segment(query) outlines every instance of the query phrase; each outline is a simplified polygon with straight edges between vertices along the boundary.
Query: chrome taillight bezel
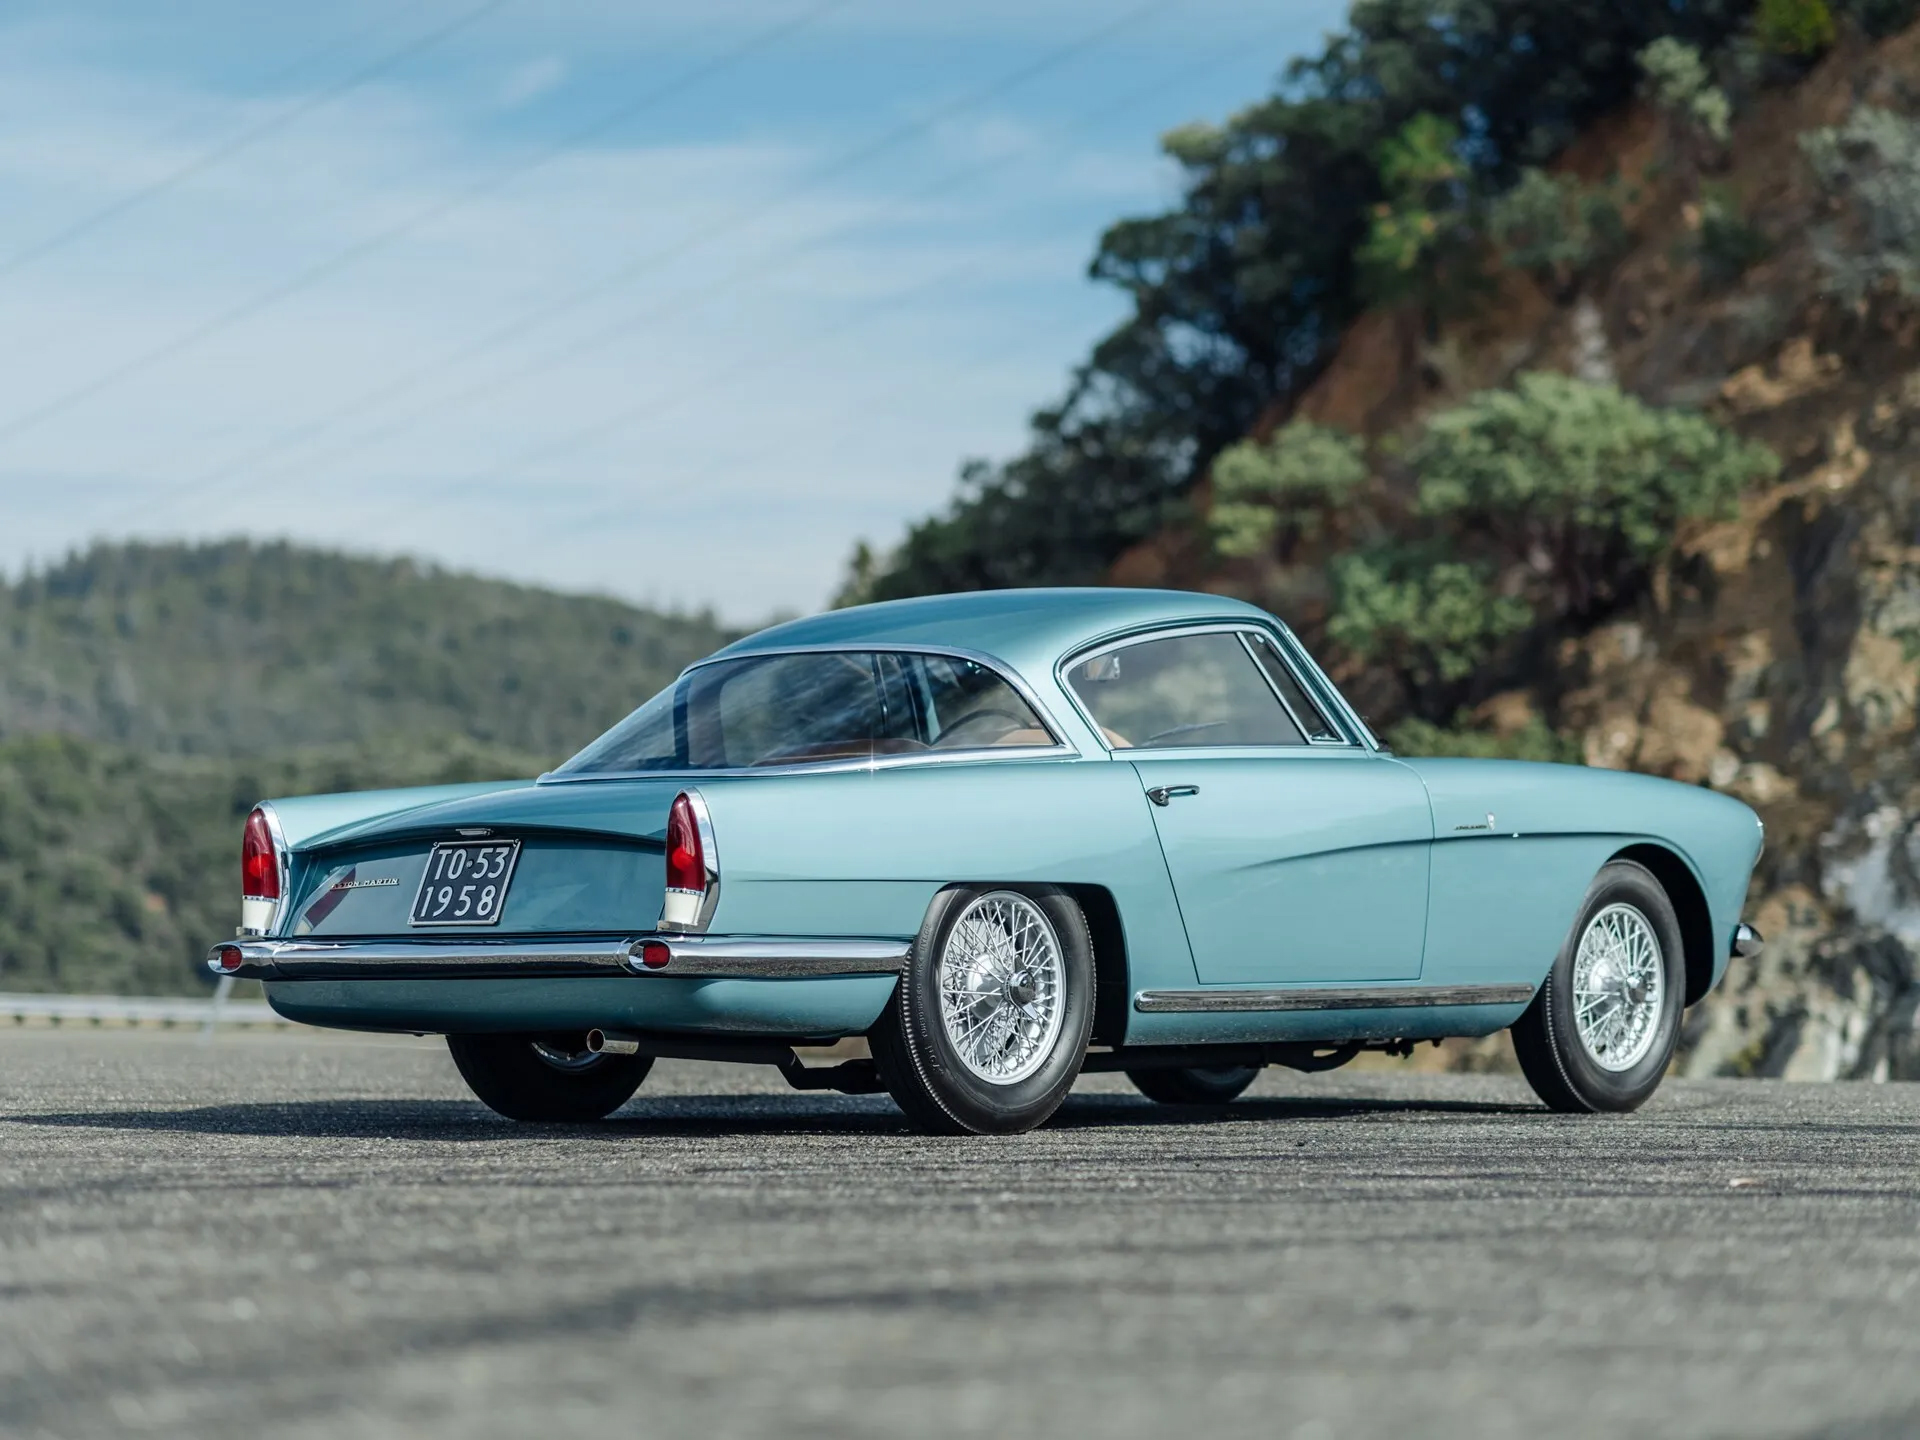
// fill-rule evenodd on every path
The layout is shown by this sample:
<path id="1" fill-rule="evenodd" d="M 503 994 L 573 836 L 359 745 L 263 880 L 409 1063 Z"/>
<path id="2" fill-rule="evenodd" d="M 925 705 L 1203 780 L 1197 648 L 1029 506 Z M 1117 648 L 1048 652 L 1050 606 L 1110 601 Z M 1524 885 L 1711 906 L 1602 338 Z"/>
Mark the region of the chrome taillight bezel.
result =
<path id="1" fill-rule="evenodd" d="M 705 884 L 700 890 L 669 886 L 664 887 L 661 913 L 657 927 L 661 931 L 688 934 L 704 933 L 710 925 L 720 897 L 720 875 L 714 831 L 707 805 L 698 790 L 690 788 L 679 792 L 669 810 L 669 832 L 673 808 L 685 801 L 693 819 Z"/>
<path id="2" fill-rule="evenodd" d="M 261 816 L 271 844 L 279 890 L 278 898 L 246 895 L 243 873 L 242 915 L 236 934 L 245 938 L 261 938 L 277 934 L 290 897 L 290 856 L 283 829 L 273 806 L 263 801 L 249 812 L 249 823 L 254 813 Z"/>

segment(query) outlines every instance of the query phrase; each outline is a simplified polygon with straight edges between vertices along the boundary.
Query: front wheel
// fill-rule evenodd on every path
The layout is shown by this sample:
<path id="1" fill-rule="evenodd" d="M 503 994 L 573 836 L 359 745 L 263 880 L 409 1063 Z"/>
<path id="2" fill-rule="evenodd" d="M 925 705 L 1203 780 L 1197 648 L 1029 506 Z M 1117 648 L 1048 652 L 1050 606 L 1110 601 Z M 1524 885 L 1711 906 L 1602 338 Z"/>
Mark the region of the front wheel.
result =
<path id="1" fill-rule="evenodd" d="M 1093 955 L 1085 918 L 1073 898 L 1053 886 L 1018 888 L 954 887 L 940 893 L 930 907 L 888 1007 L 869 1036 L 874 1060 L 890 1094 L 916 1128 L 935 1133 L 1009 1134 L 1033 1129 L 1051 1116 L 1071 1089 L 1083 1059 L 1092 1023 Z"/>
<path id="2" fill-rule="evenodd" d="M 1685 989 L 1684 952 L 1677 918 L 1667 893 L 1650 871 L 1635 862 L 1612 861 L 1601 869 L 1550 973 L 1527 1011 L 1511 1029 L 1516 1056 L 1532 1088 L 1551 1109 L 1573 1113 L 1634 1110 L 1651 1096 L 1663 1077 L 1677 1043 Z"/>
<path id="3" fill-rule="evenodd" d="M 1239 1097 L 1260 1073 L 1257 1066 L 1236 1066 L 1232 1067 L 1196 1067 L 1130 1070 L 1124 1073 L 1141 1094 L 1158 1103 L 1169 1105 L 1224 1105 Z"/>
<path id="4" fill-rule="evenodd" d="M 531 1035 L 449 1034 L 446 1038 L 454 1063 L 476 1096 L 497 1113 L 518 1121 L 576 1123 L 603 1119 L 630 1099 L 649 1072 L 654 1058 L 642 1055 L 614 1055 L 587 1051 L 584 1035 Z"/>

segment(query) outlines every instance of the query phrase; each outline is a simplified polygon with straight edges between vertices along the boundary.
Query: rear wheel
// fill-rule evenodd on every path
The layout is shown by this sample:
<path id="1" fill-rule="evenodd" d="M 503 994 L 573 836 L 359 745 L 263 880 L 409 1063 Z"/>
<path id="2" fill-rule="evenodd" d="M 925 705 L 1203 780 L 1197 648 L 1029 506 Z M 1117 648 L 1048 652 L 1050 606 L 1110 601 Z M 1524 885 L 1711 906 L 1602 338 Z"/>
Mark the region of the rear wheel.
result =
<path id="1" fill-rule="evenodd" d="M 511 1119 L 533 1122 L 585 1122 L 605 1118 L 633 1096 L 653 1064 L 652 1056 L 597 1054 L 587 1051 L 584 1033 L 528 1035 L 451 1034 L 446 1037 L 454 1063 L 478 1099 L 493 1110 Z"/>
<path id="2" fill-rule="evenodd" d="M 1229 1103 L 1246 1090 L 1260 1072 L 1258 1066 L 1200 1067 L 1130 1070 L 1126 1072 L 1128 1080 L 1146 1097 L 1162 1104 L 1175 1105 L 1221 1105 Z"/>
<path id="3" fill-rule="evenodd" d="M 1635 862 L 1613 861 L 1601 869 L 1550 973 L 1528 1010 L 1511 1029 L 1515 1050 L 1525 1077 L 1547 1106 L 1565 1112 L 1628 1111 L 1640 1106 L 1660 1084 L 1678 1040 L 1685 988 L 1684 952 L 1677 918 L 1666 892 L 1651 872 Z"/>
<path id="4" fill-rule="evenodd" d="M 935 1133 L 1015 1133 L 1039 1126 L 1058 1108 L 1078 1075 L 1092 1024 L 1093 951 L 1084 916 L 1070 896 L 1053 886 L 1017 889 L 956 887 L 942 892 L 931 905 L 888 1008 L 869 1036 L 874 1059 L 889 1092 L 916 1128 Z"/>

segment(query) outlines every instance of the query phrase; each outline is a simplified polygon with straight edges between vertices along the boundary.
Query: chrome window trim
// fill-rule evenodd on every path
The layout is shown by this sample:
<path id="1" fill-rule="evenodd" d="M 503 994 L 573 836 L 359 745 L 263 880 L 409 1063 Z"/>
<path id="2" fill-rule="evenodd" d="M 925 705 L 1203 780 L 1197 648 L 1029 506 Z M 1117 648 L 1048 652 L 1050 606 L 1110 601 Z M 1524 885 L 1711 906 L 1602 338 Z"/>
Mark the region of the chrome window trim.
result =
<path id="1" fill-rule="evenodd" d="M 1352 735 L 1358 737 L 1358 748 L 1373 753 L 1390 753 L 1305 646 L 1284 622 L 1275 617 L 1273 628 L 1284 641 L 1283 654 L 1292 660 L 1296 677 L 1304 675 L 1312 682 L 1308 687 L 1324 701 L 1330 701 Z"/>
<path id="2" fill-rule="evenodd" d="M 1006 762 L 1018 760 L 1084 758 L 1080 750 L 1063 739 L 1055 716 L 1023 678 L 988 653 L 962 647 L 931 643 L 865 642 L 854 644 L 821 644 L 782 646 L 706 657 L 686 667 L 674 681 L 675 687 L 695 671 L 716 664 L 783 655 L 880 653 L 932 655 L 966 660 L 988 669 L 1026 702 L 1054 742 L 1050 745 L 1010 747 L 979 747 L 963 750 L 801 762 L 792 764 L 693 770 L 635 770 L 571 775 L 552 770 L 537 777 L 536 785 L 648 778 L 732 777 L 781 774 L 857 772 L 953 763 Z"/>
<path id="3" fill-rule="evenodd" d="M 1313 698 L 1315 689 L 1306 685 L 1286 650 L 1273 642 L 1273 636 L 1257 626 L 1249 626 L 1237 632 L 1238 637 L 1265 683 L 1294 723 L 1308 746 L 1352 748 L 1354 741 L 1342 732 L 1345 727 L 1329 714 L 1325 717 L 1336 733 L 1334 739 L 1315 738 L 1283 692 L 1268 673 L 1253 645 L 1251 637 L 1257 636 L 1268 641 L 1278 662 L 1286 669 L 1308 698 Z"/>
<path id="4" fill-rule="evenodd" d="M 1303 736 L 1301 744 L 1167 747 L 1130 747 L 1123 750 L 1110 745 L 1096 719 L 1066 678 L 1069 669 L 1101 655 L 1151 641 L 1198 634 L 1230 633 L 1238 637 L 1256 633 L 1273 639 L 1280 631 L 1254 619 L 1225 619 L 1205 622 L 1177 622 L 1146 626 L 1069 651 L 1054 666 L 1055 681 L 1109 756 L 1174 753 L 1193 755 L 1211 749 L 1256 750 L 1268 752 L 1353 751 L 1366 749 L 1352 737 L 1366 732 L 1349 721 L 1351 712 L 1342 699 L 1335 724 L 1348 732 L 1348 738 L 1335 741 L 1312 741 L 1305 730 L 1241 637 L 1241 647 L 1248 661 Z M 1275 652 L 1293 670 L 1296 680 L 1302 680 L 1300 665 L 1291 663 L 1300 647 L 1280 643 Z M 1304 685 L 1310 694 L 1320 694 L 1321 684 Z"/>

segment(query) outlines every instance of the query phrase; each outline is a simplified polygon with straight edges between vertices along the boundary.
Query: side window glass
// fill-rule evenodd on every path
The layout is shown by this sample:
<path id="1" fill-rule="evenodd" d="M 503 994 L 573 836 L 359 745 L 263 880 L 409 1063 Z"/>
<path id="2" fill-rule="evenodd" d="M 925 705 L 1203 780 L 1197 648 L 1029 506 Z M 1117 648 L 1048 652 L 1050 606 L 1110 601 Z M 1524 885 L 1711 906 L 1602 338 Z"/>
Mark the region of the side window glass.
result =
<path id="1" fill-rule="evenodd" d="M 1263 635 L 1251 633 L 1246 638 L 1262 669 L 1286 703 L 1310 740 L 1343 742 L 1347 739 L 1332 723 L 1269 639 Z"/>
<path id="2" fill-rule="evenodd" d="M 1066 682 L 1097 723 L 1108 743 L 1117 749 L 1305 744 L 1305 739 L 1235 634 L 1225 631 L 1148 640 L 1084 660 L 1067 671 Z"/>

